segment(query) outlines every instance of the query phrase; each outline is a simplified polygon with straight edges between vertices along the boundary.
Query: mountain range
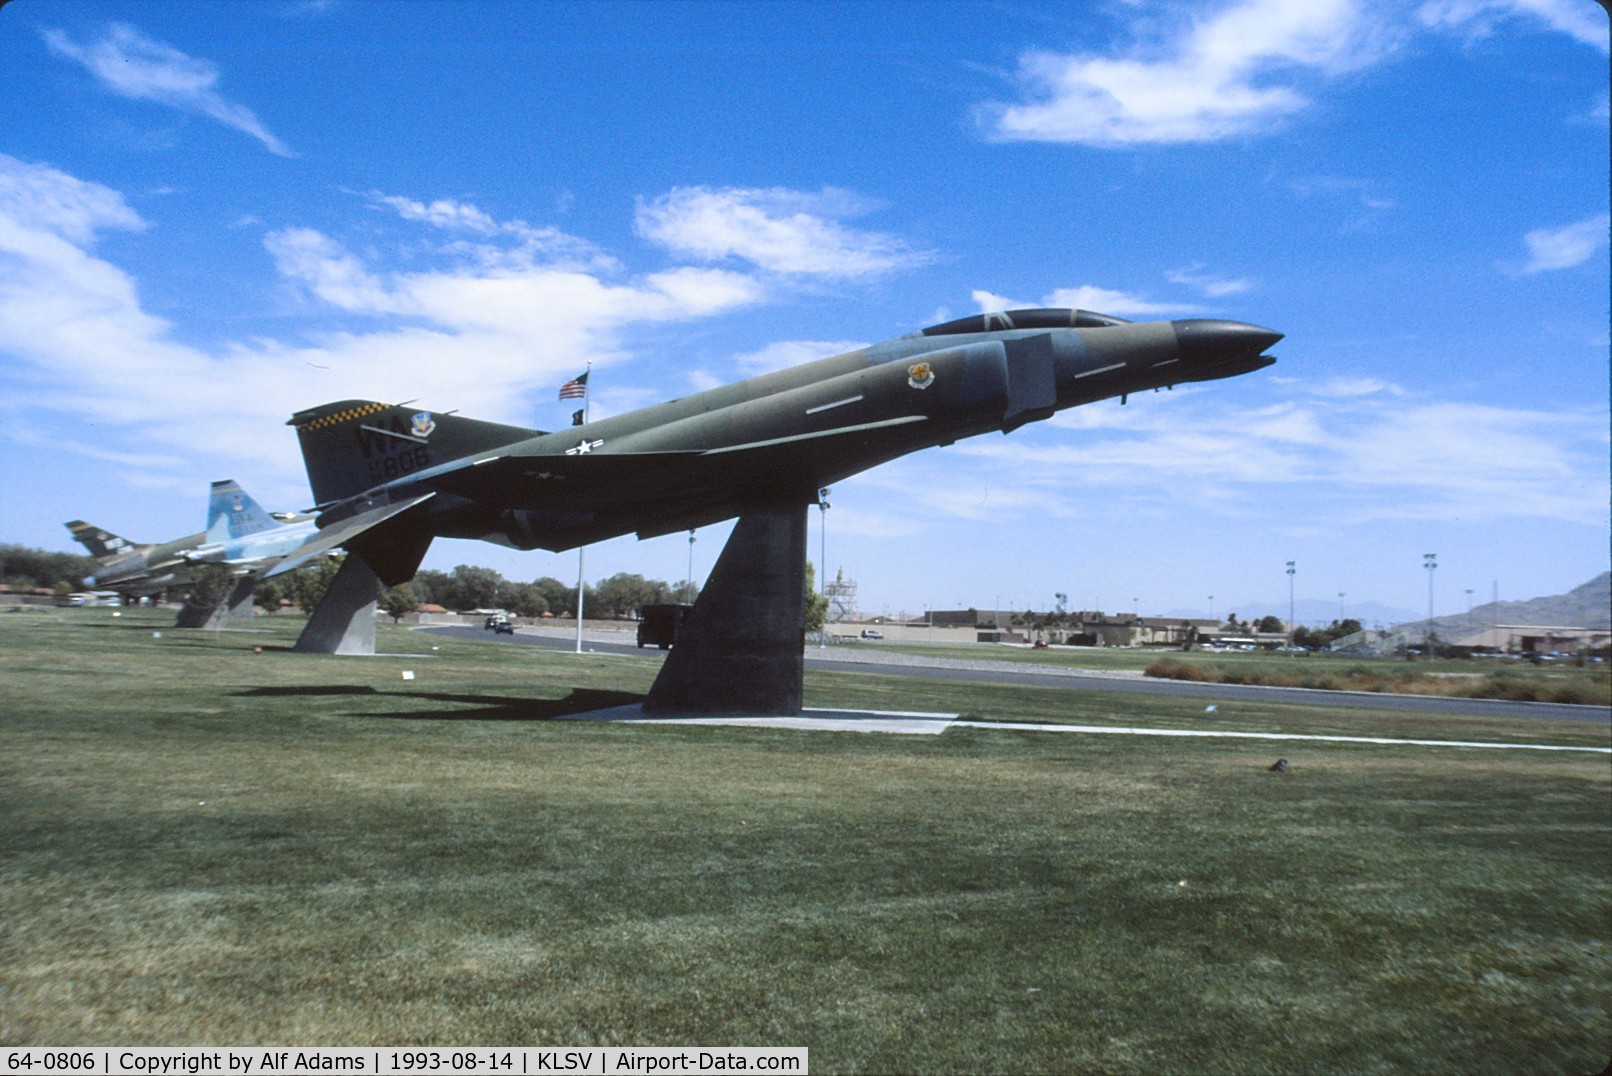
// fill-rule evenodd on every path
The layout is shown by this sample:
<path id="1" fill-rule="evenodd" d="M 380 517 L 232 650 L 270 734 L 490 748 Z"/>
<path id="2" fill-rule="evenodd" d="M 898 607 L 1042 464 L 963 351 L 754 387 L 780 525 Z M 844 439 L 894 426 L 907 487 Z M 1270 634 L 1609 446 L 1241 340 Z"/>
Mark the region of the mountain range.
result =
<path id="1" fill-rule="evenodd" d="M 1612 572 L 1606 572 L 1564 594 L 1517 601 L 1490 602 L 1475 607 L 1468 613 L 1434 617 L 1431 623 L 1438 636 L 1453 640 L 1499 625 L 1524 625 L 1612 629 Z M 1426 632 L 1429 621 L 1424 618 L 1396 624 L 1395 629 L 1406 631 L 1414 638 Z"/>

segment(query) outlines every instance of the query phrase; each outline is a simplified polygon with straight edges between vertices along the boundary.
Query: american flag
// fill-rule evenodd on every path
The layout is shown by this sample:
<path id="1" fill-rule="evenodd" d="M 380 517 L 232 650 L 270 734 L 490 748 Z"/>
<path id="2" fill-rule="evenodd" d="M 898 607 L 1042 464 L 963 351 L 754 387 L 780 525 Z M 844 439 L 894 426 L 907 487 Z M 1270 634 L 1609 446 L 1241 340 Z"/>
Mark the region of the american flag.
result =
<path id="1" fill-rule="evenodd" d="M 583 398 L 586 396 L 586 387 L 589 373 L 585 372 L 563 384 L 559 391 L 559 400 Z"/>

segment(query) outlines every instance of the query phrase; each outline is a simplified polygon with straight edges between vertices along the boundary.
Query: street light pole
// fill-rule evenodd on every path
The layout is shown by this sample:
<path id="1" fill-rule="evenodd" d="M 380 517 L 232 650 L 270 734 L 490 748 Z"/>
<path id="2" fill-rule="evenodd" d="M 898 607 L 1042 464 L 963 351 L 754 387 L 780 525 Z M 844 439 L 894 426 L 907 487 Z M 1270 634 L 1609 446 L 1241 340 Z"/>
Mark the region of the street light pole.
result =
<path id="1" fill-rule="evenodd" d="M 820 509 L 820 549 L 821 593 L 825 603 L 823 613 L 823 622 L 820 628 L 819 649 L 826 648 L 828 613 L 826 551 L 826 513 L 830 506 L 827 497 L 831 491 L 829 487 L 823 487 L 818 490 L 818 505 Z"/>
<path id="2" fill-rule="evenodd" d="M 1288 633 L 1289 641 L 1288 650 L 1291 657 L 1294 653 L 1295 607 L 1294 586 L 1296 571 L 1296 562 L 1291 560 L 1286 562 L 1286 573 L 1289 579 L 1290 587 L 1290 615 L 1288 623 Z"/>
<path id="3" fill-rule="evenodd" d="M 578 583 L 576 605 L 576 653 L 580 655 L 583 651 L 585 580 L 584 558 L 586 545 L 581 543 L 578 547 Z M 585 387 L 584 392 L 583 425 L 587 425 L 591 406 L 592 387 L 588 385 L 592 362 L 589 358 L 582 379 Z"/>
<path id="4" fill-rule="evenodd" d="M 1428 615 L 1426 635 L 1426 641 L 1427 657 L 1432 658 L 1434 647 L 1433 636 L 1434 626 L 1433 622 L 1434 614 L 1434 574 L 1437 568 L 1437 553 L 1429 553 L 1423 555 L 1424 567 L 1428 573 Z"/>
<path id="5" fill-rule="evenodd" d="M 688 558 L 688 569 L 685 592 L 685 599 L 690 605 L 693 601 L 692 570 L 692 564 L 694 549 L 694 544 L 696 539 L 695 528 L 690 528 L 688 538 L 689 545 Z"/>

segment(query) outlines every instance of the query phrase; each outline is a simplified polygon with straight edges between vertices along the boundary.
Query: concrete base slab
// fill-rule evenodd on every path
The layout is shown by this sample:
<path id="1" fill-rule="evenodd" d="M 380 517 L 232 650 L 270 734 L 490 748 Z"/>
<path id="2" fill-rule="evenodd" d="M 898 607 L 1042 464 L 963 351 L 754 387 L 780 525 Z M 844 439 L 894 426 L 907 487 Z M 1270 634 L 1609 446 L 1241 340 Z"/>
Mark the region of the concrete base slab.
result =
<path id="1" fill-rule="evenodd" d="M 911 735 L 940 735 L 959 715 L 939 713 L 815 709 L 805 708 L 797 715 L 691 715 L 661 716 L 645 713 L 642 704 L 631 704 L 567 716 L 560 720 L 619 722 L 626 723 L 755 727 L 813 731 L 843 731 Z"/>
<path id="2" fill-rule="evenodd" d="M 1003 731 L 1208 738 L 1493 749 L 1585 752 L 1612 754 L 1612 748 L 1605 747 L 1302 734 L 1152 728 L 961 720 L 958 714 L 820 709 L 805 709 L 797 716 L 754 715 L 668 716 L 646 715 L 640 703 L 564 716 L 560 720 L 617 722 L 621 723 L 756 727 L 812 731 L 844 731 L 912 735 L 938 735 L 953 727 Z"/>

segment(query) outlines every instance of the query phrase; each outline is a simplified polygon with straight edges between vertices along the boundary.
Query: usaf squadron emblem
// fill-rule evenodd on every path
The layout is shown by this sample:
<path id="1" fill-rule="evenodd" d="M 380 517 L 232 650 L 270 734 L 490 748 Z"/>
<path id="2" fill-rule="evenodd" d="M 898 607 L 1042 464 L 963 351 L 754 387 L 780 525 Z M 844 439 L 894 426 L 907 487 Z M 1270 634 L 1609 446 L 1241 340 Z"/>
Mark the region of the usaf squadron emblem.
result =
<path id="1" fill-rule="evenodd" d="M 934 382 L 935 376 L 930 364 L 926 362 L 920 362 L 907 367 L 909 386 L 916 389 L 925 389 Z"/>
<path id="2" fill-rule="evenodd" d="M 413 415 L 411 422 L 411 431 L 414 436 L 427 439 L 436 428 L 431 412 L 421 412 Z"/>

